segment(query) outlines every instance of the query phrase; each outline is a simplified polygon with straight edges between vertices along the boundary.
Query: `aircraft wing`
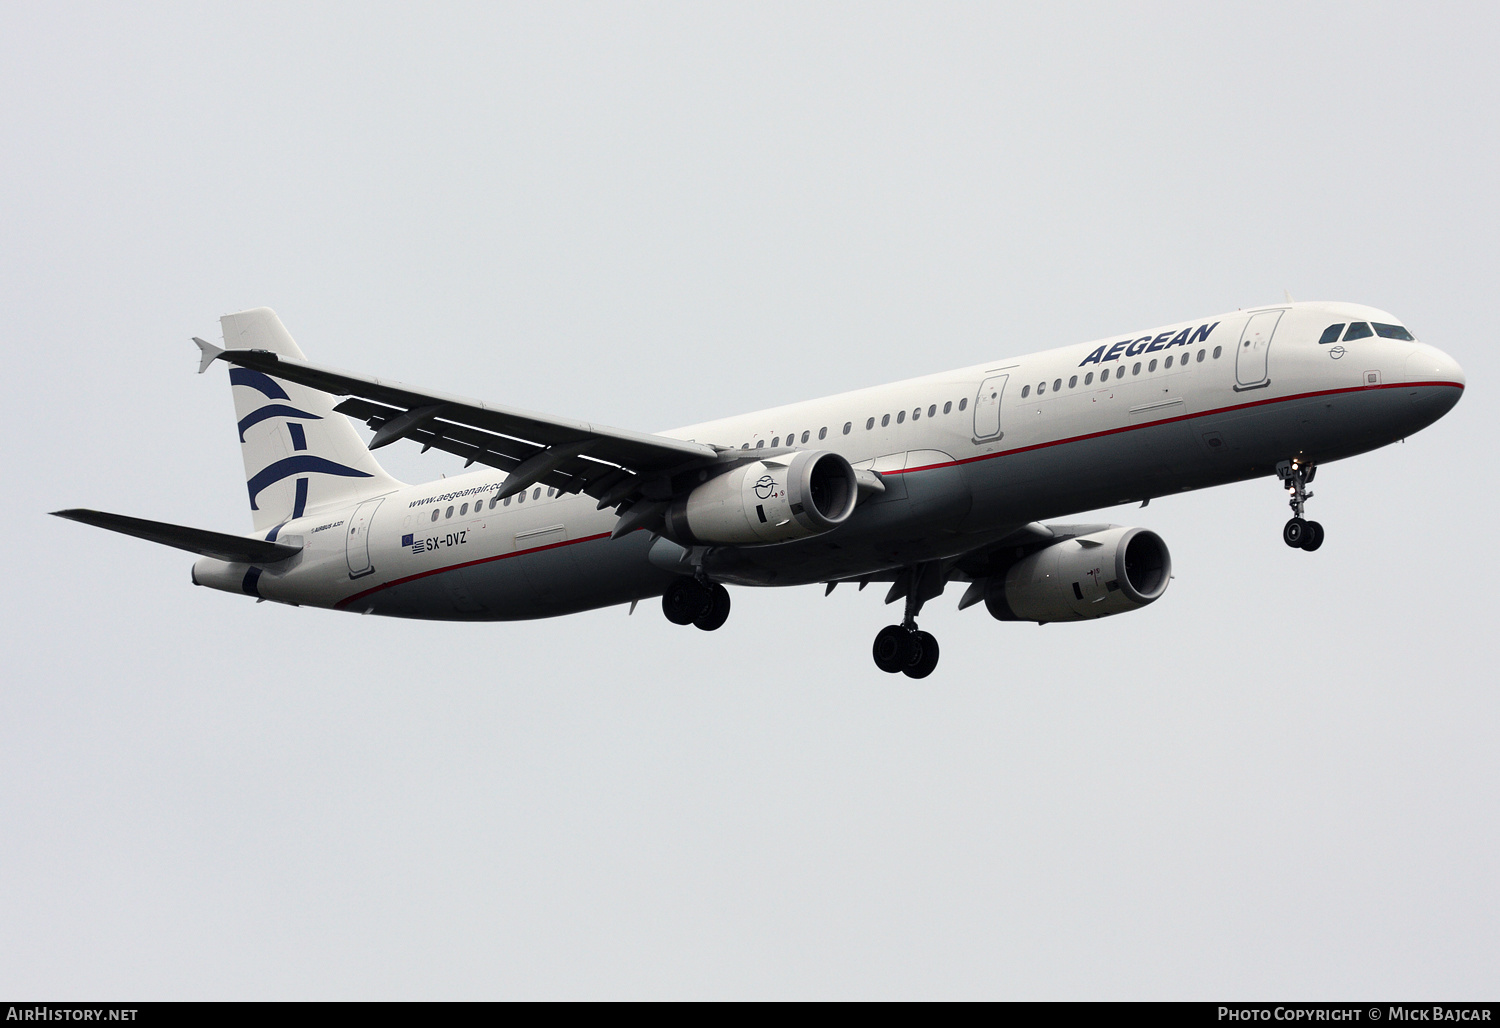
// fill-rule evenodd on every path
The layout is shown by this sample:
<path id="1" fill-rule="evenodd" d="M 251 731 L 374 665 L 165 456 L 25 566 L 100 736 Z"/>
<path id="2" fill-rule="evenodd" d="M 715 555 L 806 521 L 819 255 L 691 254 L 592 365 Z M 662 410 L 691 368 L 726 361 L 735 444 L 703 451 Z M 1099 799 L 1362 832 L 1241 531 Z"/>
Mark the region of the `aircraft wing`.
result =
<path id="1" fill-rule="evenodd" d="M 601 500 L 600 507 L 622 502 L 645 479 L 674 473 L 696 464 L 714 461 L 723 448 L 567 419 L 440 393 L 292 359 L 266 350 L 220 348 L 194 338 L 203 354 L 200 372 L 216 360 L 340 396 L 349 396 L 334 409 L 364 422 L 375 430 L 371 450 L 405 437 L 465 458 L 467 464 L 480 463 L 508 472 L 501 496 L 511 495 L 539 481 L 565 492 L 585 492 Z"/>

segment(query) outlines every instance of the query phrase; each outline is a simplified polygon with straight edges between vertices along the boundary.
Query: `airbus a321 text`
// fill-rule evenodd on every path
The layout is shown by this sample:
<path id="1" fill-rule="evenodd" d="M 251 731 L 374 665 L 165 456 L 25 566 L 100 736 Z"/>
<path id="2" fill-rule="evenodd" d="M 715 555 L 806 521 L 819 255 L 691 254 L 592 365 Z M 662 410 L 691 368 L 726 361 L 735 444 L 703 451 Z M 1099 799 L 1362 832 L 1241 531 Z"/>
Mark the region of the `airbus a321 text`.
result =
<path id="1" fill-rule="evenodd" d="M 924 678 L 938 664 L 938 642 L 916 625 L 923 606 L 955 582 L 963 587 L 960 610 L 981 603 L 995 619 L 1044 623 L 1088 620 L 1137 609 L 1162 597 L 1172 574 L 1167 545 L 1148 528 L 1042 522 L 1072 513 L 1273 474 L 1291 495 L 1286 544 L 1316 551 L 1325 531 L 1303 511 L 1317 466 L 1395 442 L 1433 423 L 1456 404 L 1466 384 L 1460 365 L 1381 310 L 1321 301 L 1241 310 L 649 435 L 424 390 L 309 363 L 273 311 L 262 308 L 224 316 L 222 348 L 197 338 L 202 370 L 228 364 L 253 520 L 254 536 L 231 535 L 75 508 L 57 515 L 198 553 L 193 583 L 261 599 L 395 617 L 483 621 L 548 617 L 660 596 L 668 620 L 712 632 L 729 616 L 729 585 L 762 587 L 881 582 L 887 603 L 904 601 L 904 617 L 875 636 L 874 661 L 881 670 Z M 459 455 L 476 471 L 420 485 L 404 485 L 383 471 L 372 451 L 402 439 Z M 367 445 L 349 418 L 375 430 Z"/>

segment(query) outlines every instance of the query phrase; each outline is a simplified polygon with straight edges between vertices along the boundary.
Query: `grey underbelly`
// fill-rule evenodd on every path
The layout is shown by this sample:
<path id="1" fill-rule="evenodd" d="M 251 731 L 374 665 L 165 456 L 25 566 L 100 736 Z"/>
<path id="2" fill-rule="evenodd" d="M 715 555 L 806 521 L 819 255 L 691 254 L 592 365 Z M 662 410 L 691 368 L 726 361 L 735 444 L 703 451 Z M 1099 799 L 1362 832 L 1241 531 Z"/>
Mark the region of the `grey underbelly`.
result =
<path id="1" fill-rule="evenodd" d="M 1296 454 L 1321 464 L 1378 448 L 1432 423 L 1453 404 L 1446 392 L 1398 387 L 1302 398 L 1168 421 L 888 478 L 888 491 L 861 504 L 849 522 L 831 533 L 775 546 L 710 548 L 703 565 L 711 577 L 731 583 L 768 586 L 805 584 L 855 577 L 968 552 L 1004 537 L 1020 525 L 1088 510 L 1273 474 L 1276 463 Z M 524 620 L 594 609 L 659 595 L 675 576 L 647 559 L 654 536 L 641 530 L 617 540 L 595 539 L 453 569 L 392 587 L 373 598 L 373 612 L 386 615 L 461 620 Z"/>

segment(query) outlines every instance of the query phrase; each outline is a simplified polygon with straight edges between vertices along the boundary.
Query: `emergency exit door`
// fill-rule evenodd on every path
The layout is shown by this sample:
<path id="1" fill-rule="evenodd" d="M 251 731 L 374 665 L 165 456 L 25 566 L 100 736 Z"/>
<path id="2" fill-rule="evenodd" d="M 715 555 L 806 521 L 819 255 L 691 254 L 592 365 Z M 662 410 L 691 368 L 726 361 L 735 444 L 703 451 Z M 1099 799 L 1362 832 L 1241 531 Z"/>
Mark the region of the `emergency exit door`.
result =
<path id="1" fill-rule="evenodd" d="M 1250 318 L 1242 333 L 1236 353 L 1236 391 L 1258 388 L 1269 384 L 1268 367 L 1268 353 L 1274 333 L 1284 310 L 1259 312 Z"/>
<path id="2" fill-rule="evenodd" d="M 381 503 L 383 499 L 374 499 L 360 504 L 348 521 L 345 534 L 346 544 L 346 560 L 351 578 L 357 578 L 374 572 L 369 553 L 369 532 L 375 511 Z"/>
<path id="3" fill-rule="evenodd" d="M 1008 380 L 1008 375 L 996 375 L 984 380 L 978 390 L 974 402 L 974 436 L 977 441 L 1001 436 L 1001 406 L 1005 384 Z"/>

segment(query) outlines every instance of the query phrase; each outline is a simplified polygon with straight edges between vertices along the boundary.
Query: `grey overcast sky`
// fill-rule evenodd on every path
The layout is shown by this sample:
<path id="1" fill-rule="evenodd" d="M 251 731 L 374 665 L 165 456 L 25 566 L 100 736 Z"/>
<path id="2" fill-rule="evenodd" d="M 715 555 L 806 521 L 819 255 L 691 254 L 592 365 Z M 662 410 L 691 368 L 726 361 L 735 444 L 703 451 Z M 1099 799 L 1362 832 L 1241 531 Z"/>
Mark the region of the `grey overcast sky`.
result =
<path id="1" fill-rule="evenodd" d="M 1500 990 L 1500 738 L 1494 578 L 1499 7 L 1491 3 L 963 4 L 71 4 L 0 5 L 0 298 L 6 374 L 0 497 L 11 540 L 0 598 L 0 995 L 48 998 L 988 997 L 993 998 L 1494 998 Z M 714 635 L 671 627 L 651 604 L 534 623 L 449 626 L 295 609 L 192 588 L 187 555 L 44 516 L 78 505 L 234 532 L 250 530 L 226 376 L 196 376 L 192 334 L 217 339 L 220 313 L 271 305 L 313 360 L 540 410 L 648 431 L 1283 298 L 1381 306 L 1465 365 L 1468 394 L 1444 421 L 1400 445 L 1322 469 L 1311 509 L 1329 535 L 1315 556 L 1283 546 L 1284 493 L 1269 479 L 1098 514 L 1164 535 L 1178 576 L 1162 602 L 1128 616 L 1082 625 L 1003 625 L 945 595 L 924 616 L 944 647 L 939 672 L 920 684 L 873 669 L 869 640 L 896 616 L 877 590 L 736 590 L 734 617 Z M 456 471 L 457 461 L 399 446 L 381 452 L 408 482 Z"/>

